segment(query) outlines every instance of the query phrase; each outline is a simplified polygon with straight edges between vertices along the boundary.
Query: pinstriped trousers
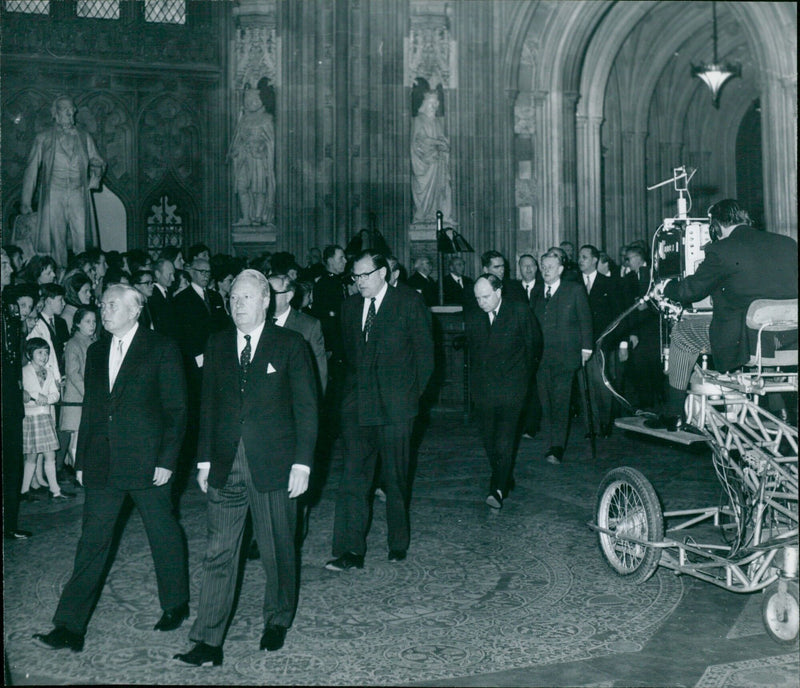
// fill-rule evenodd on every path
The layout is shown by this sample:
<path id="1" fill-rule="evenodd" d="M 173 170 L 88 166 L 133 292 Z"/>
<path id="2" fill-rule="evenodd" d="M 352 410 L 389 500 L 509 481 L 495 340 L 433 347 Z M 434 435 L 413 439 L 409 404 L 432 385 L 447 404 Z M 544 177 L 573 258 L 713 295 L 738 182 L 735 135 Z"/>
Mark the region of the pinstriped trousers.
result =
<path id="1" fill-rule="evenodd" d="M 297 517 L 296 500 L 289 499 L 287 487 L 263 493 L 257 491 L 253 483 L 242 442 L 240 441 L 231 471 L 223 488 L 208 487 L 208 511 L 207 516 L 208 540 L 203 565 L 203 576 L 198 606 L 198 615 L 189 634 L 190 640 L 216 646 L 222 646 L 230 622 L 234 599 L 243 533 L 248 508 L 251 512 L 253 527 L 266 577 L 263 610 L 263 623 L 287 627 L 291 625 L 296 608 L 297 582 L 295 533 Z"/>

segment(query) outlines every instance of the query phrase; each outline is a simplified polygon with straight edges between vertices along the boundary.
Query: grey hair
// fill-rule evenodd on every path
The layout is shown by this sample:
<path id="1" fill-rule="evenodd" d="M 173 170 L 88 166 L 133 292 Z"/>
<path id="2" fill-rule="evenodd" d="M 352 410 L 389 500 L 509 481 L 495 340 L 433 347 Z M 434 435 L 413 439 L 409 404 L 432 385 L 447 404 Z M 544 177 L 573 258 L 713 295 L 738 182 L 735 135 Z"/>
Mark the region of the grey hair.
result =
<path id="1" fill-rule="evenodd" d="M 259 271 L 254 269 L 249 268 L 243 270 L 235 277 L 231 287 L 231 292 L 237 283 L 242 279 L 250 279 L 250 280 L 258 283 L 261 287 L 263 296 L 269 297 L 270 293 L 270 286 L 267 277 Z"/>
<path id="2" fill-rule="evenodd" d="M 121 292 L 125 302 L 135 307 L 140 313 L 144 306 L 144 298 L 143 294 L 132 286 L 120 283 L 116 283 L 111 285 L 105 289 L 101 300 L 104 300 L 106 296 L 112 292 Z"/>

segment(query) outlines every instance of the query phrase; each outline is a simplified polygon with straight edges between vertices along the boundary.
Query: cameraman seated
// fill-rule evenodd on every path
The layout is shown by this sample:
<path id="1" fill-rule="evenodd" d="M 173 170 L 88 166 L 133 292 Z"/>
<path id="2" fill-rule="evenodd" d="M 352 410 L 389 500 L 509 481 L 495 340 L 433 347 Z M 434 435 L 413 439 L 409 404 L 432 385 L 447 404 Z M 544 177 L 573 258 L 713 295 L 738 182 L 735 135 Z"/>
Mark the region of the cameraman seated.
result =
<path id="1" fill-rule="evenodd" d="M 735 199 L 725 199 L 711 206 L 708 212 L 712 242 L 704 247 L 705 257 L 695 273 L 681 280 L 667 280 L 656 286 L 656 294 L 686 304 L 697 302 L 710 295 L 713 302 L 713 312 L 709 330 L 710 346 L 715 370 L 725 373 L 736 370 L 746 364 L 750 357 L 750 345 L 746 323 L 747 308 L 757 299 L 792 299 L 798 296 L 798 266 L 797 243 L 790 237 L 762 231 L 752 227 L 749 215 Z M 674 407 L 677 398 L 671 389 L 670 410 L 680 415 L 685 389 L 680 392 L 680 407 Z"/>

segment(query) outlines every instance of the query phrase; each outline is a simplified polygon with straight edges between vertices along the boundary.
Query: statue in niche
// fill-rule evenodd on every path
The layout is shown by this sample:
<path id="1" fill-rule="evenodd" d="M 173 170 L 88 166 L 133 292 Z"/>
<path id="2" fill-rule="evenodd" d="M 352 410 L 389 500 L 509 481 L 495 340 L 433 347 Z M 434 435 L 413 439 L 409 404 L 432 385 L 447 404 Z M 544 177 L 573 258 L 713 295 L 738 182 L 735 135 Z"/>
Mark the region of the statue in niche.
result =
<path id="1" fill-rule="evenodd" d="M 51 255 L 59 265 L 66 266 L 68 262 L 68 248 L 76 255 L 99 243 L 91 195 L 91 190 L 99 188 L 105 165 L 90 134 L 75 127 L 75 105 L 71 98 L 61 95 L 53 103 L 51 111 L 55 126 L 37 135 L 29 155 L 23 178 L 20 210 L 23 216 L 31 216 L 33 194 L 39 181 L 38 210 L 36 216 L 29 219 L 32 230 L 32 242 L 35 253 Z"/>
<path id="2" fill-rule="evenodd" d="M 248 83 L 243 92 L 243 110 L 236 128 L 230 150 L 230 158 L 233 164 L 235 187 L 241 210 L 241 217 L 233 223 L 238 226 L 261 225 L 270 225 L 274 223 L 275 183 L 274 157 L 275 139 L 273 116 L 267 111 L 259 89 L 251 88 Z"/>
<path id="3" fill-rule="evenodd" d="M 412 195 L 414 207 L 413 224 L 429 224 L 436 223 L 436 212 L 442 211 L 444 225 L 455 225 L 452 215 L 452 197 L 450 177 L 450 143 L 444 132 L 443 125 L 436 115 L 440 105 L 440 98 L 436 90 L 424 90 L 421 102 L 412 123 L 411 137 Z M 412 91 L 412 104 L 415 100 L 415 95 Z"/>

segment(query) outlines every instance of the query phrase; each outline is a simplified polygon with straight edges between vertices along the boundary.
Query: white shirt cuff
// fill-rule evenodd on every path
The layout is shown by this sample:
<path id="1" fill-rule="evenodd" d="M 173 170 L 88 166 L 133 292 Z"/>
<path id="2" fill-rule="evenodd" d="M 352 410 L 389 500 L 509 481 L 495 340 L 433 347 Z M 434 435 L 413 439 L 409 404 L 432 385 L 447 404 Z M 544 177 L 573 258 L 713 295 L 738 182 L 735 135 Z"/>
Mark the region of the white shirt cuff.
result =
<path id="1" fill-rule="evenodd" d="M 198 368 L 202 368 L 204 363 L 204 354 L 199 354 L 201 355 L 195 356 L 195 358 L 196 364 Z"/>
<path id="2" fill-rule="evenodd" d="M 309 466 L 302 464 L 298 464 L 296 463 L 292 465 L 292 469 L 296 468 L 300 470 L 306 474 L 306 475 L 310 475 L 311 470 Z"/>
<path id="3" fill-rule="evenodd" d="M 211 463 L 209 462 L 198 462 L 196 466 L 198 470 L 210 470 Z"/>

